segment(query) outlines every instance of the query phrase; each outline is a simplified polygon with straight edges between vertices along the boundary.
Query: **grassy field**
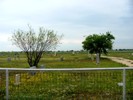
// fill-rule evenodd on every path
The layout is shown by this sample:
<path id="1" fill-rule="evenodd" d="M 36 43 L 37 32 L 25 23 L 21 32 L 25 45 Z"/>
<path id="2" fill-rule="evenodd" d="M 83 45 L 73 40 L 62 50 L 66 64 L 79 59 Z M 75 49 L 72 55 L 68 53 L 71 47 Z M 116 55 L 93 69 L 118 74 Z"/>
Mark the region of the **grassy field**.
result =
<path id="1" fill-rule="evenodd" d="M 108 56 L 121 57 L 133 60 L 133 51 L 110 51 Z"/>
<path id="2" fill-rule="evenodd" d="M 61 52 L 57 53 L 57 56 L 54 56 L 54 53 L 48 52 L 50 53 L 44 53 L 44 54 L 41 60 L 40 61 L 39 66 L 43 65 L 47 68 L 88 68 L 105 67 L 121 67 L 126 66 L 118 63 L 113 62 L 110 60 L 103 58 L 100 59 L 100 64 L 96 64 L 95 61 L 95 56 L 93 61 L 90 56 L 89 58 L 86 52 L 79 52 L 73 55 L 71 52 L 67 52 L 63 53 Z M 26 56 L 22 53 L 20 53 L 19 58 L 20 59 L 15 59 L 13 53 L 6 53 L 0 56 L 0 67 L 3 68 L 28 68 L 29 66 L 27 62 Z M 8 61 L 8 56 L 10 56 L 11 60 L 12 61 Z M 63 61 L 61 61 L 61 56 L 63 59 Z M 113 53 L 110 53 L 110 55 L 113 55 Z"/>
<path id="3" fill-rule="evenodd" d="M 9 90 L 10 100 L 27 100 L 31 99 L 36 100 L 36 99 L 43 100 L 88 100 L 88 98 L 91 100 L 121 100 L 122 98 L 122 87 L 117 85 L 119 84 L 117 83 L 122 82 L 122 71 L 116 71 L 112 70 L 114 71 L 78 71 L 66 72 L 59 71 L 43 72 L 37 71 L 35 75 L 32 75 L 30 72 L 26 71 L 19 72 L 15 71 L 10 71 L 9 75 Z M 54 57 L 54 53 L 49 52 L 49 53 L 44 54 L 39 64 L 39 66 L 43 65 L 47 68 L 89 68 L 106 67 L 104 68 L 113 67 L 124 67 L 126 66 L 112 61 L 108 59 L 101 58 L 100 64 L 96 64 L 94 59 L 93 62 L 90 57 L 89 58 L 86 52 L 82 52 L 74 54 L 70 52 L 60 52 L 55 56 Z M 19 57 L 21 59 L 15 59 L 13 54 L 11 53 L 10 52 L 11 61 L 6 60 L 8 59 L 9 54 L 5 53 L 4 55 L 1 55 L 0 60 L 0 67 L 5 68 L 29 68 L 25 55 L 22 52 Z M 133 73 L 132 71 L 128 71 L 127 75 L 127 85 L 126 83 L 127 88 L 128 100 L 132 100 L 133 86 Z M 0 98 L 5 98 L 5 79 L 4 72 L 0 72 Z M 16 80 L 15 75 L 17 74 L 21 75 L 20 76 L 20 84 L 16 85 L 14 84 Z M 60 59 L 63 57 L 63 60 Z M 113 55 L 113 53 L 111 54 L 109 55 Z"/>
<path id="4" fill-rule="evenodd" d="M 122 70 L 110 70 L 104 71 L 100 70 L 102 71 L 47 71 L 41 72 L 43 71 L 37 71 L 34 75 L 32 74 L 28 71 L 10 71 L 9 82 L 9 90 L 10 100 L 27 100 L 31 99 L 36 100 L 122 100 L 122 86 L 119 86 L 118 83 L 122 82 Z M 133 80 L 132 75 L 133 77 L 133 70 L 128 70 L 126 76 L 126 92 L 128 100 L 132 100 L 133 98 Z M 4 90 L 5 85 L 5 81 L 4 81 L 0 81 L 0 90 L 3 88 L 3 91 L 0 91 L 0 96 L 1 100 L 5 99 L 5 88 Z M 15 77 L 16 73 L 20 75 L 20 82 L 19 84 L 15 84 L 16 79 Z M 5 79 L 1 76 L 3 80 Z"/>

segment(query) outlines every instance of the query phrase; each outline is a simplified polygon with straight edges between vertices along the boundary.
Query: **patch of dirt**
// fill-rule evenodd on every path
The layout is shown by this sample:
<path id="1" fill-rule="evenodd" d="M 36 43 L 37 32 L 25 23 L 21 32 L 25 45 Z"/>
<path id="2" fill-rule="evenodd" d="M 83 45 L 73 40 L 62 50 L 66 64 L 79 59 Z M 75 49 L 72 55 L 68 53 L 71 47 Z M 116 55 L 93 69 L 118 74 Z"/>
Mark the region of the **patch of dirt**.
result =
<path id="1" fill-rule="evenodd" d="M 113 61 L 124 64 L 129 67 L 133 67 L 133 60 L 131 60 L 123 58 L 117 57 L 112 57 L 104 56 L 102 57 L 107 58 Z"/>

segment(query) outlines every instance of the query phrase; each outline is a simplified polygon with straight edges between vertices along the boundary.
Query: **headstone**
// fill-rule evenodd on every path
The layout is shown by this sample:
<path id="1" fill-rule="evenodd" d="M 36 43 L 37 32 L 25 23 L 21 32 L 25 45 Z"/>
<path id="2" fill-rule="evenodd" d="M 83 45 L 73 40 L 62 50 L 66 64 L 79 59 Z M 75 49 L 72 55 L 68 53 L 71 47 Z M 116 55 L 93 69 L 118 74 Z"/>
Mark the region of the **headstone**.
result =
<path id="1" fill-rule="evenodd" d="M 1 56 L 3 56 L 2 52 L 0 55 Z"/>
<path id="2" fill-rule="evenodd" d="M 15 52 L 14 56 L 14 60 L 16 60 L 17 56 Z"/>
<path id="3" fill-rule="evenodd" d="M 43 65 L 40 66 L 41 70 L 42 69 L 46 67 Z"/>
<path id="4" fill-rule="evenodd" d="M 119 82 L 121 83 L 118 83 L 118 86 L 123 86 L 123 82 Z"/>
<path id="5" fill-rule="evenodd" d="M 7 60 L 9 63 L 11 61 L 11 57 L 8 57 Z"/>
<path id="6" fill-rule="evenodd" d="M 55 56 L 57 56 L 57 52 L 55 50 L 54 55 Z"/>
<path id="7" fill-rule="evenodd" d="M 13 84 L 18 85 L 20 84 L 20 74 L 15 74 L 15 83 Z"/>
<path id="8" fill-rule="evenodd" d="M 14 60 L 19 60 L 20 58 L 18 53 L 15 53 L 14 56 Z"/>
<path id="9" fill-rule="evenodd" d="M 96 64 L 99 64 L 99 53 L 97 53 L 96 56 Z"/>
<path id="10" fill-rule="evenodd" d="M 60 61 L 64 61 L 64 57 L 62 55 L 60 58 Z"/>
<path id="11" fill-rule="evenodd" d="M 88 50 L 88 56 L 90 59 L 90 54 Z"/>
<path id="12" fill-rule="evenodd" d="M 92 53 L 91 56 L 91 60 L 94 61 L 94 57 Z"/>
<path id="13" fill-rule="evenodd" d="M 17 59 L 20 60 L 20 57 L 18 53 L 17 55 Z"/>
<path id="14" fill-rule="evenodd" d="M 36 69 L 36 66 L 32 66 L 31 68 L 30 66 L 31 72 L 30 73 L 31 75 L 35 75 L 36 73 L 36 71 L 31 69 Z"/>
<path id="15" fill-rule="evenodd" d="M 75 51 L 72 51 L 72 55 L 75 55 Z"/>
<path id="16" fill-rule="evenodd" d="M 36 66 L 32 66 L 32 67 L 29 68 L 31 69 L 36 69 Z"/>
<path id="17" fill-rule="evenodd" d="M 41 65 L 40 68 L 41 69 L 45 69 L 45 66 L 43 65 Z M 44 72 L 45 71 L 41 70 L 40 72 Z"/>

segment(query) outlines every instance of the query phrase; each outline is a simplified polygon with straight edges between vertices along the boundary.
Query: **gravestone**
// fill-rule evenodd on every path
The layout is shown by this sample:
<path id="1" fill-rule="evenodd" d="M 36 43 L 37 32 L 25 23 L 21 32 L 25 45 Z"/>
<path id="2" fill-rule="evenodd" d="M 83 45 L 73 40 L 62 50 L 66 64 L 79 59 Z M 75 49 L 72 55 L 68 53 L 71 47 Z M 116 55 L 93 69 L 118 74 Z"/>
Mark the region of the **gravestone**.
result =
<path id="1" fill-rule="evenodd" d="M 40 68 L 41 69 L 45 69 L 46 68 L 45 65 L 41 65 Z M 40 70 L 40 72 L 44 72 L 44 70 Z"/>
<path id="2" fill-rule="evenodd" d="M 96 56 L 96 64 L 99 64 L 99 53 L 97 53 Z"/>
<path id="3" fill-rule="evenodd" d="M 75 55 L 75 51 L 72 51 L 72 55 Z"/>
<path id="4" fill-rule="evenodd" d="M 7 61 L 10 62 L 11 61 L 11 57 L 8 56 Z"/>
<path id="5" fill-rule="evenodd" d="M 20 84 L 20 74 L 15 74 L 15 83 L 13 84 L 18 85 Z"/>
<path id="6" fill-rule="evenodd" d="M 90 58 L 90 54 L 88 50 L 88 58 Z"/>
<path id="7" fill-rule="evenodd" d="M 18 53 L 17 55 L 17 59 L 20 60 L 20 57 Z"/>
<path id="8" fill-rule="evenodd" d="M 35 75 L 36 73 L 36 71 L 31 69 L 36 69 L 36 66 L 32 66 L 31 68 L 30 66 L 31 72 L 30 73 L 31 75 Z"/>
<path id="9" fill-rule="evenodd" d="M 43 65 L 40 66 L 41 70 L 42 69 L 46 67 Z"/>
<path id="10" fill-rule="evenodd" d="M 14 60 L 16 60 L 17 56 L 15 52 L 14 56 Z"/>
<path id="11" fill-rule="evenodd" d="M 119 86 L 123 86 L 123 82 L 119 82 L 118 85 Z"/>
<path id="12" fill-rule="evenodd" d="M 55 56 L 57 56 L 57 52 L 55 50 L 54 55 Z"/>
<path id="13" fill-rule="evenodd" d="M 60 58 L 60 61 L 64 61 L 64 57 L 62 55 Z"/>
<path id="14" fill-rule="evenodd" d="M 91 60 L 94 61 L 94 57 L 92 53 L 91 56 Z"/>
<path id="15" fill-rule="evenodd" d="M 15 53 L 14 56 L 14 60 L 20 60 L 19 54 L 17 53 Z"/>

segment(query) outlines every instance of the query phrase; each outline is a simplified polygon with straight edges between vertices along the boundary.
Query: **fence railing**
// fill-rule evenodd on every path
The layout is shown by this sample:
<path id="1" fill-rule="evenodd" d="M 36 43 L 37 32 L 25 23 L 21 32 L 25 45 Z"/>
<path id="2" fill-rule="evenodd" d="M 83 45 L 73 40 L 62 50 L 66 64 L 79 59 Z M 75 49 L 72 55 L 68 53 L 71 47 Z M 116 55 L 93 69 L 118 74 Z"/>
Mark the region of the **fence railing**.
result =
<path id="1" fill-rule="evenodd" d="M 29 99 L 50 100 L 100 100 L 132 100 L 133 98 L 133 68 L 131 67 L 121 67 L 117 68 L 73 68 L 53 69 L 33 69 L 13 68 L 0 68 L 0 98 L 8 100 L 25 99 Z"/>

